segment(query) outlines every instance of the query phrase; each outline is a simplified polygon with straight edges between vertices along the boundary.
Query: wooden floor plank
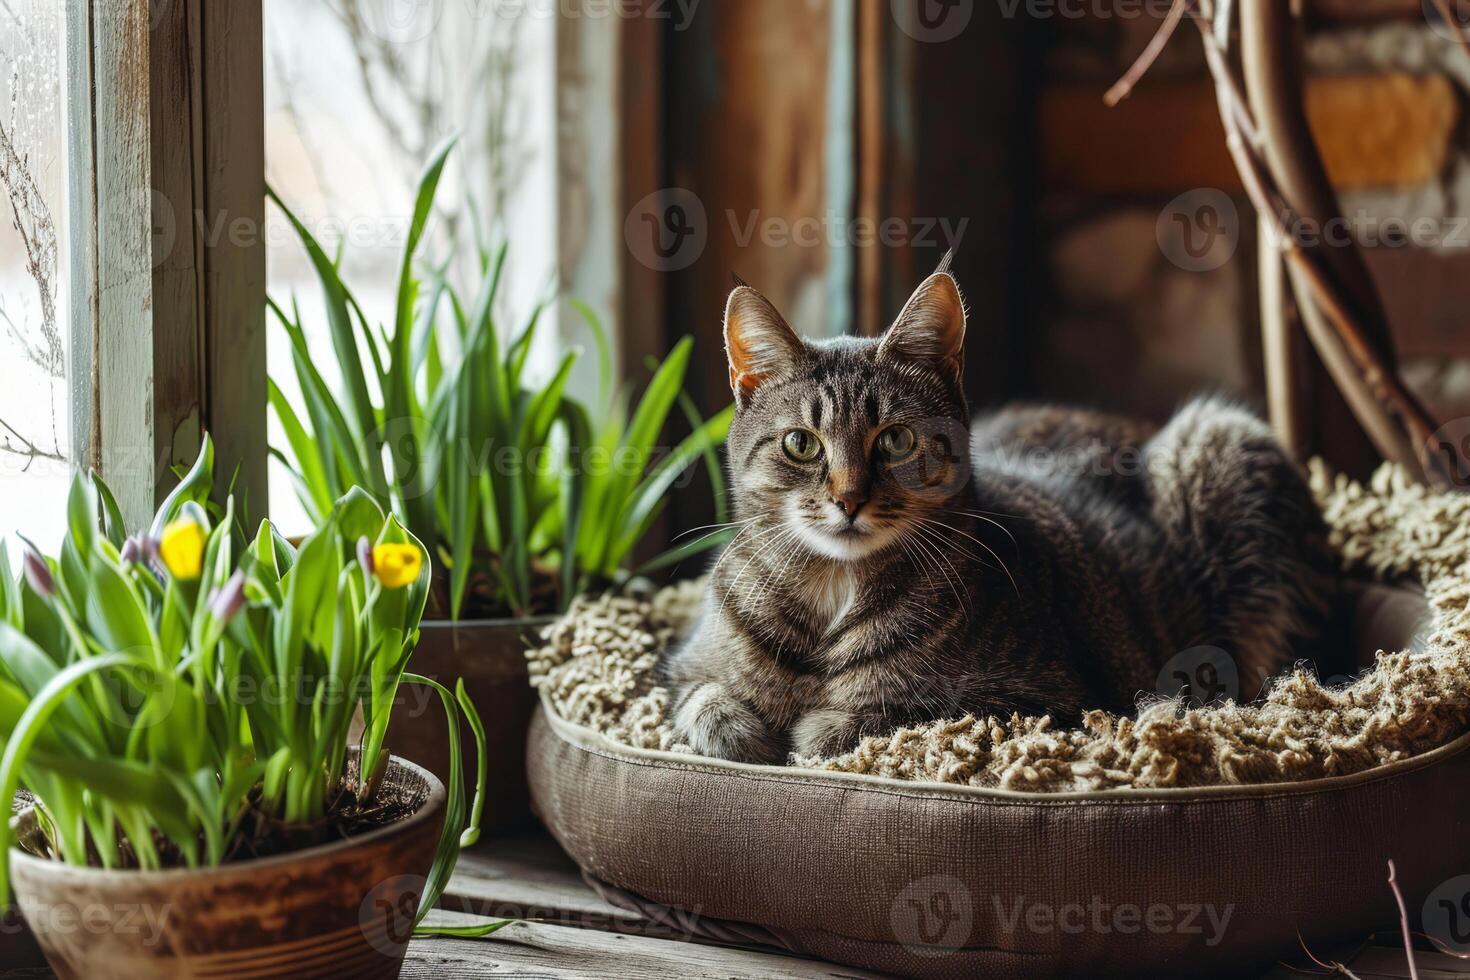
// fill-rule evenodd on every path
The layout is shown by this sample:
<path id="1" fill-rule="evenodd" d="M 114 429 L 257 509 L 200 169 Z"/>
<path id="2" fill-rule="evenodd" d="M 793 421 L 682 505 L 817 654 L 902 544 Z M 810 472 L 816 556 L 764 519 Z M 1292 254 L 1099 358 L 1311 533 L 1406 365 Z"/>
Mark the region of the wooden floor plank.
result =
<path id="1" fill-rule="evenodd" d="M 411 980 L 443 980 L 447 977 L 531 976 L 553 978 L 627 978 L 631 980 L 661 980 L 673 976 L 695 980 L 703 978 L 769 978 L 776 980 L 811 980 L 839 978 L 869 978 L 877 975 L 829 964 L 768 953 L 724 948 L 632 935 L 535 923 L 515 923 L 483 939 L 424 938 L 411 941 L 402 976 Z M 431 924 L 474 924 L 489 921 L 483 917 L 438 911 L 429 918 Z"/>
<path id="2" fill-rule="evenodd" d="M 449 910 L 497 918 L 539 919 L 589 928 L 610 929 L 618 925 L 642 922 L 641 917 L 604 902 L 584 881 L 577 866 L 544 831 L 484 840 L 472 849 L 462 854 L 439 906 Z"/>

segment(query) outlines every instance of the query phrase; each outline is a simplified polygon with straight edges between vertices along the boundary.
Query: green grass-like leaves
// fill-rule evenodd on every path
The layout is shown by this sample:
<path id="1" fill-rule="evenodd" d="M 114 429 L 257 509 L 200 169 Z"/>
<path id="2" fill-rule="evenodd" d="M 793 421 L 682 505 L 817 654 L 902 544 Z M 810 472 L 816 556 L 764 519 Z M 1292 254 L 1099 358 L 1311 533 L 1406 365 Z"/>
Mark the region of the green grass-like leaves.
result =
<path id="1" fill-rule="evenodd" d="M 580 352 L 565 352 L 546 379 L 533 383 L 525 373 L 544 307 L 540 305 L 517 331 L 504 331 L 495 316 L 508 250 L 479 247 L 480 287 L 467 308 L 442 267 L 421 270 L 418 255 L 452 141 L 436 150 L 421 179 L 398 279 L 394 321 L 390 328 L 371 328 L 333 259 L 277 195 L 271 195 L 298 233 L 322 288 L 331 350 L 311 349 L 297 309 L 271 302 L 272 315 L 289 340 L 302 402 L 296 407 L 273 382 L 269 397 L 287 444 L 275 449 L 308 513 L 317 520 L 354 485 L 359 485 L 443 560 L 443 613 L 452 619 L 485 614 L 528 615 L 561 609 L 580 591 L 621 580 L 681 474 L 702 460 L 721 487 L 717 450 L 725 438 L 733 410 L 700 420 L 682 393 L 693 346 L 686 337 L 657 368 L 635 406 L 613 385 L 611 346 L 599 318 L 581 302 L 567 303 L 586 322 L 595 340 L 601 390 L 592 397 L 574 397 L 568 390 Z M 671 449 L 662 449 L 676 405 L 691 420 L 693 433 Z M 719 543 L 701 538 L 644 566 L 661 567 Z M 340 368 L 331 386 L 317 368 L 331 360 Z"/>
<path id="2" fill-rule="evenodd" d="M 19 785 L 33 792 L 51 849 L 65 863 L 144 868 L 213 866 L 241 853 L 242 835 L 263 824 L 286 829 L 319 826 L 342 798 L 348 767 L 350 725 L 359 708 L 366 726 L 360 745 L 359 801 L 370 802 L 387 759 L 382 740 L 400 683 L 426 681 L 405 672 L 426 604 L 433 564 L 423 544 L 365 490 L 352 488 L 322 508 L 315 531 L 294 548 L 266 521 L 248 541 L 234 518 L 233 500 L 218 508 L 207 500 L 213 481 L 213 450 L 207 438 L 200 457 L 142 534 L 126 539 L 112 494 L 96 476 L 78 476 L 68 500 L 68 532 L 59 557 L 27 554 L 27 574 L 13 577 L 3 544 L 0 552 L 0 800 L 7 809 Z M 462 844 L 476 839 L 485 785 L 483 730 L 461 687 L 457 697 L 440 688 L 455 745 L 447 819 L 422 907 L 431 908 L 446 882 Z M 458 752 L 459 717 L 464 716 L 476 733 L 479 753 L 471 805 Z M 416 572 L 390 578 L 376 556 L 388 552 L 421 558 Z M 11 843 L 8 821 L 0 821 L 0 861 Z M 8 896 L 8 877 L 0 867 L 0 906 Z"/>

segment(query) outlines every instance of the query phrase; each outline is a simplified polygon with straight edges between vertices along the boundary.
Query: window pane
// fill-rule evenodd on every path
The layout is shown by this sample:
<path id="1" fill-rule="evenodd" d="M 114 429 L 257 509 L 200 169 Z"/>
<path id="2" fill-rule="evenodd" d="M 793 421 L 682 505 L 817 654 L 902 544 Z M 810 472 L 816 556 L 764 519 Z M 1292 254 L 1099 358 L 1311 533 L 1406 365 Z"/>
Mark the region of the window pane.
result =
<path id="1" fill-rule="evenodd" d="M 476 230 L 493 227 L 519 175 L 505 148 L 518 139 L 506 92 L 513 72 L 512 51 L 523 62 L 525 48 L 516 46 L 528 31 L 550 33 L 550 21 L 496 15 L 497 4 L 422 3 L 399 0 L 265 0 L 267 178 L 329 254 L 343 254 L 342 276 L 371 322 L 391 328 L 399 266 L 420 173 L 438 143 L 453 133 L 460 138 L 438 191 L 436 213 L 420 258 L 441 262 L 459 242 L 458 259 L 471 264 Z M 322 294 L 301 243 L 274 205 L 267 212 L 269 294 L 287 310 L 296 298 L 312 350 L 330 351 Z M 275 459 L 271 460 L 271 517 L 288 533 L 303 531 L 305 518 L 288 475 Z M 287 339 L 274 319 L 268 325 L 269 374 L 294 405 L 301 406 Z M 508 260 L 507 284 L 531 283 L 543 290 L 550 279 L 551 264 L 517 277 L 517 255 Z M 334 358 L 316 363 L 328 385 L 340 394 L 341 382 Z M 526 297 L 512 295 L 507 303 L 511 317 L 531 307 Z M 271 446 L 286 446 L 274 412 L 270 420 Z M 529 269 L 531 250 L 518 242 L 519 266 Z M 457 279 L 472 293 L 473 274 Z"/>
<path id="2" fill-rule="evenodd" d="M 63 531 L 70 452 L 69 395 L 67 385 L 67 290 L 65 286 L 65 127 L 56 124 L 63 116 L 64 5 L 53 0 L 10 0 L 0 6 L 0 183 L 7 198 L 7 219 L 0 227 L 0 516 L 0 532 L 24 534 L 45 549 L 59 545 Z"/>

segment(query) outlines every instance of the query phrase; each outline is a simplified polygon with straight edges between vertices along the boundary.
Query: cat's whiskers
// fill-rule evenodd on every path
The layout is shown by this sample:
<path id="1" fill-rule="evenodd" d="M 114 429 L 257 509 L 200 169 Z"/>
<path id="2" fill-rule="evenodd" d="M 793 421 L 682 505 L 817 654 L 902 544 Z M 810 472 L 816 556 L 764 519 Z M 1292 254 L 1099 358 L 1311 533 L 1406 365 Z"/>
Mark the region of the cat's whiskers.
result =
<path id="1" fill-rule="evenodd" d="M 994 526 L 1003 532 L 1011 541 L 1013 546 L 1019 551 L 1019 544 L 1011 531 L 998 521 L 987 515 L 987 512 L 981 512 L 962 510 L 953 510 L 949 512 L 959 515 L 968 516 L 981 520 Z"/>
<path id="2" fill-rule="evenodd" d="M 702 536 L 700 540 L 713 536 L 723 530 L 739 526 L 747 526 L 760 520 L 765 515 L 759 515 L 747 519 L 706 525 L 689 529 L 674 536 L 670 541 L 675 541 L 694 533 L 714 528 L 713 533 Z"/>
<path id="3" fill-rule="evenodd" d="M 920 519 L 916 524 L 916 530 L 926 535 L 929 540 L 959 554 L 968 560 L 976 562 L 988 568 L 999 570 L 996 566 L 992 564 L 983 557 L 972 550 L 927 526 L 931 522 Z"/>
<path id="4" fill-rule="evenodd" d="M 901 534 L 895 537 L 896 542 L 915 572 L 922 574 L 926 587 L 933 588 L 934 582 L 927 568 L 918 561 L 915 552 L 911 549 Z M 935 610 L 926 606 L 921 606 L 913 610 L 914 617 L 933 626 L 939 622 Z M 919 637 L 911 630 L 906 629 L 905 634 L 916 646 L 919 642 Z"/>
<path id="5" fill-rule="evenodd" d="M 757 547 L 755 551 L 745 563 L 727 588 L 721 606 L 723 612 L 732 594 L 743 600 L 747 596 L 738 594 L 739 584 L 744 575 L 758 558 L 772 547 L 786 540 L 791 536 L 797 534 L 797 530 L 788 521 L 782 520 L 777 528 L 768 533 L 768 539 L 761 542 Z"/>
<path id="6" fill-rule="evenodd" d="M 770 562 L 770 566 L 774 566 L 778 562 L 783 562 L 780 571 L 773 575 L 767 575 L 754 599 L 757 604 L 764 602 L 773 589 L 784 589 L 786 572 L 791 562 L 801 550 L 801 542 L 799 534 L 782 548 Z"/>
<path id="7" fill-rule="evenodd" d="M 751 521 L 741 522 L 735 522 L 730 524 L 720 525 L 709 525 L 717 529 L 702 536 L 692 543 L 691 548 L 707 540 L 716 536 L 731 527 L 737 526 L 741 526 L 741 531 L 736 534 L 726 545 L 725 551 L 717 561 L 710 571 L 710 575 L 718 568 L 720 563 L 728 552 L 730 547 L 750 525 L 755 519 L 751 519 Z M 698 528 L 696 530 L 703 530 Z"/>
<path id="8" fill-rule="evenodd" d="M 998 553 L 984 542 L 959 528 L 933 518 L 922 518 L 918 520 L 925 525 L 934 525 L 945 528 L 952 532 L 959 534 L 980 546 L 998 562 L 1002 570 L 1010 581 L 1018 598 L 1022 595 L 1014 576 Z M 931 533 L 938 535 L 939 533 L 931 530 Z"/>
<path id="9" fill-rule="evenodd" d="M 719 557 L 709 573 L 712 578 L 729 556 L 735 552 L 736 546 L 743 535 L 753 527 L 763 515 L 759 515 L 749 520 L 722 550 Z"/>
<path id="10" fill-rule="evenodd" d="M 935 566 L 943 575 L 951 590 L 960 604 L 967 609 L 969 605 L 968 600 L 951 575 L 951 571 L 958 574 L 953 564 L 949 559 L 927 542 L 921 534 L 910 539 L 913 544 L 935 559 Z M 917 531 L 923 531 L 920 524 L 909 524 Z M 938 564 L 942 561 L 943 565 Z"/>

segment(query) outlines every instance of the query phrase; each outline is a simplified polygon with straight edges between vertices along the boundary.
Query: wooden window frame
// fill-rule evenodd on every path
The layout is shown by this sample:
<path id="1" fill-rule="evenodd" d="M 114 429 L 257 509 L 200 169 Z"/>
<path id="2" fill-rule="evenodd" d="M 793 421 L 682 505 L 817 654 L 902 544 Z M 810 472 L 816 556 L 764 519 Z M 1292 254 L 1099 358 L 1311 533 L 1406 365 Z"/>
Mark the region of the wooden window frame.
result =
<path id="1" fill-rule="evenodd" d="M 174 479 L 173 469 L 193 462 L 206 430 L 216 445 L 216 477 L 222 488 L 232 483 L 245 515 L 255 519 L 266 513 L 266 411 L 263 34 L 261 0 L 66 0 L 69 282 L 72 293 L 70 335 L 74 459 L 108 479 L 130 524 L 142 527 Z"/>

